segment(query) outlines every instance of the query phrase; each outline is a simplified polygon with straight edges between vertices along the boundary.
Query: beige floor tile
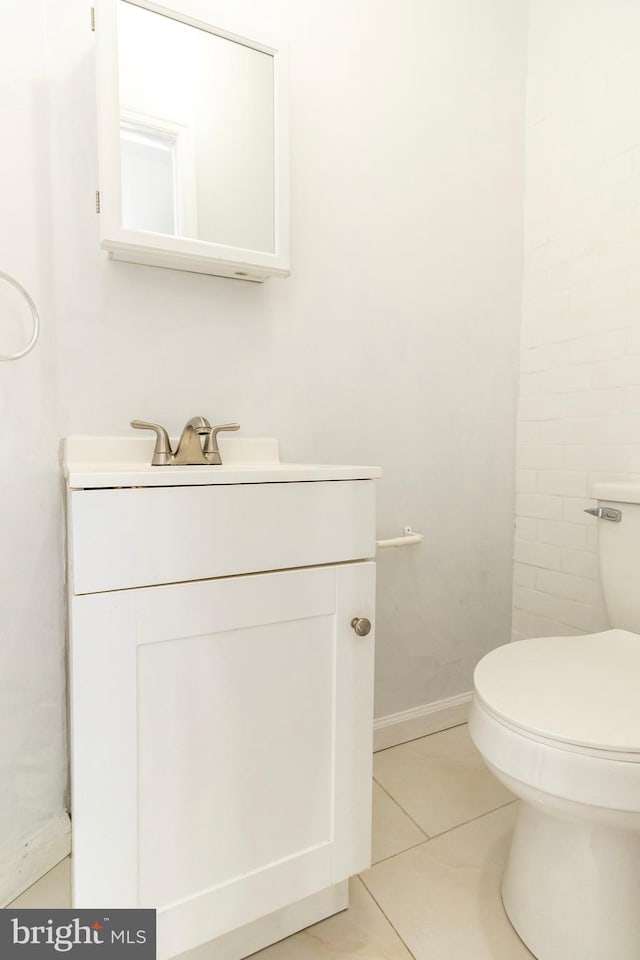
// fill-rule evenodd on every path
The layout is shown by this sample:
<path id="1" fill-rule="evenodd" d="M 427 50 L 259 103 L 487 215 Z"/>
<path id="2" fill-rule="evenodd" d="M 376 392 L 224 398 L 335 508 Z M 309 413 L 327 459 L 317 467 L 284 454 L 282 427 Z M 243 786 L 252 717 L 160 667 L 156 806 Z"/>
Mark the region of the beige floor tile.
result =
<path id="1" fill-rule="evenodd" d="M 499 885 L 516 811 L 514 804 L 483 816 L 452 831 L 373 867 L 363 875 L 363 881 L 417 960 L 531 960 L 531 955 L 512 929 L 504 912 L 499 893 Z"/>
<path id="2" fill-rule="evenodd" d="M 11 903 L 8 907 L 18 907 L 28 909 L 63 909 L 71 907 L 71 862 L 68 856 Z"/>
<path id="3" fill-rule="evenodd" d="M 374 777 L 378 782 L 427 835 L 432 836 L 441 833 L 511 801 L 513 797 L 488 770 L 470 738 L 466 724 L 379 752 L 374 757 Z"/>
<path id="4" fill-rule="evenodd" d="M 350 960 L 354 958 L 361 960 L 412 960 L 411 955 L 357 877 L 350 880 L 350 906 L 348 910 L 329 918 L 253 955 L 252 960 Z"/>
<path id="5" fill-rule="evenodd" d="M 373 820 L 372 843 L 372 862 L 376 863 L 425 841 L 427 837 L 424 833 L 389 796 L 382 787 L 374 782 L 373 787 Z"/>

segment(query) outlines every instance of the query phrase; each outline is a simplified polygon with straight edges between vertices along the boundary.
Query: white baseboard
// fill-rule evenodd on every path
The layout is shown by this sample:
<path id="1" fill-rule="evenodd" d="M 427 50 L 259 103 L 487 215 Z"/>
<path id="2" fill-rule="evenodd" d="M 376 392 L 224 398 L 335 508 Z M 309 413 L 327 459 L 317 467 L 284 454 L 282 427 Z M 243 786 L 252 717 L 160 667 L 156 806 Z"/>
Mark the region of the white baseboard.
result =
<path id="1" fill-rule="evenodd" d="M 67 812 L 61 812 L 58 816 L 53 818 L 32 836 L 22 840 L 17 848 L 0 852 L 0 908 L 5 907 L 70 853 L 71 844 L 70 821 Z"/>
<path id="2" fill-rule="evenodd" d="M 379 718 L 374 721 L 374 752 L 375 752 L 467 722 L 469 705 L 472 695 L 471 691 L 450 698 L 422 705 L 416 708 Z"/>

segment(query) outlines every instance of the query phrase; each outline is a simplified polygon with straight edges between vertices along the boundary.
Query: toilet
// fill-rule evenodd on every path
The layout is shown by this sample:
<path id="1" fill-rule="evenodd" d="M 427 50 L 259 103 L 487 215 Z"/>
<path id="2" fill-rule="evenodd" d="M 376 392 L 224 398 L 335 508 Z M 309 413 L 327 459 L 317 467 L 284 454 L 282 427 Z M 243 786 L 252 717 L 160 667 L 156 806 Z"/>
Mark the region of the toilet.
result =
<path id="1" fill-rule="evenodd" d="M 503 645 L 486 655 L 476 667 L 469 725 L 471 737 L 491 771 L 521 801 L 502 883 L 503 905 L 516 932 L 537 960 L 640 960 L 640 483 L 595 483 L 591 491 L 599 506 L 589 512 L 598 516 L 600 569 L 607 610 L 613 629 L 589 635 L 534 638 Z"/>

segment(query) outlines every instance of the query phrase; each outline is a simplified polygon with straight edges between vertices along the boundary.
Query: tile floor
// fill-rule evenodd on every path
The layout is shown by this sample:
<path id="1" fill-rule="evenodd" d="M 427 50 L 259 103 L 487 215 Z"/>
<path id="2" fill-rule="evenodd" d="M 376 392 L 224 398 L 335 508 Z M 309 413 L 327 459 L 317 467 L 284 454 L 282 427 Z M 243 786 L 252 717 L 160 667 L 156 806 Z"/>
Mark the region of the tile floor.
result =
<path id="1" fill-rule="evenodd" d="M 531 960 L 532 956 L 510 927 L 500 900 L 499 883 L 515 815 L 514 798 L 488 773 L 469 737 L 466 724 L 385 750 L 374 756 L 374 800 L 373 867 L 351 881 L 351 908 L 254 955 L 253 960 L 480 960 Z M 69 860 L 60 864 L 13 903 L 25 907 L 63 907 L 69 905 Z"/>

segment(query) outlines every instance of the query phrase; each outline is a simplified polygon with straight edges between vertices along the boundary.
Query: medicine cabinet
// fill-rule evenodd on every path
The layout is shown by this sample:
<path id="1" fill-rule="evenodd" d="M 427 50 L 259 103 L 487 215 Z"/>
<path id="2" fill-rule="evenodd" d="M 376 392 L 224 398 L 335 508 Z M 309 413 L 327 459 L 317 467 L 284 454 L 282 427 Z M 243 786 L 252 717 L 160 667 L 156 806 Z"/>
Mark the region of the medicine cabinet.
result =
<path id="1" fill-rule="evenodd" d="M 283 44 L 255 39 L 202 19 L 204 6 L 196 0 L 176 0 L 171 9 L 145 0 L 100 0 L 96 13 L 99 177 L 97 198 L 102 246 L 115 259 L 256 281 L 289 274 L 288 223 L 288 56 Z"/>

